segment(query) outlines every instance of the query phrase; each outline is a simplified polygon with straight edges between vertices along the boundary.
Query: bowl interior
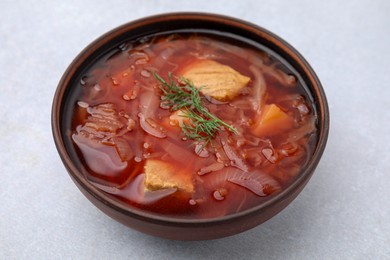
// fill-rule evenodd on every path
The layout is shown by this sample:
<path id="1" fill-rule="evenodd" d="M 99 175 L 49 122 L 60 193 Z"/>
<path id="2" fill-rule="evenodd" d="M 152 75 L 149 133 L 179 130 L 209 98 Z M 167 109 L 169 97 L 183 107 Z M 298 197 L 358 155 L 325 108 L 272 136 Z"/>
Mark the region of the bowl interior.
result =
<path id="1" fill-rule="evenodd" d="M 305 185 L 316 167 L 325 148 L 329 126 L 329 115 L 326 98 L 321 85 L 312 68 L 298 52 L 282 39 L 267 30 L 244 21 L 217 15 L 193 13 L 180 13 L 176 14 L 161 15 L 145 18 L 126 24 L 111 31 L 96 40 L 84 49 L 71 64 L 63 76 L 57 89 L 53 103 L 52 122 L 53 133 L 57 148 L 66 168 L 77 185 L 85 192 L 114 210 L 135 218 L 141 217 L 175 225 L 193 223 L 203 224 L 207 223 L 230 220 L 248 214 L 265 210 L 274 203 L 282 201 Z M 202 32 L 222 35 L 238 39 L 256 47 L 264 50 L 285 61 L 288 66 L 299 75 L 300 80 L 304 82 L 307 89 L 310 94 L 318 116 L 318 141 L 310 161 L 297 179 L 287 188 L 263 204 L 245 211 L 216 219 L 183 219 L 161 216 L 131 208 L 109 196 L 92 185 L 84 178 L 85 174 L 79 158 L 75 156 L 76 152 L 71 144 L 69 129 L 69 124 L 72 114 L 70 109 L 76 101 L 71 98 L 71 94 L 87 68 L 103 55 L 105 55 L 112 49 L 127 41 L 158 34 L 166 34 L 175 32 Z"/>

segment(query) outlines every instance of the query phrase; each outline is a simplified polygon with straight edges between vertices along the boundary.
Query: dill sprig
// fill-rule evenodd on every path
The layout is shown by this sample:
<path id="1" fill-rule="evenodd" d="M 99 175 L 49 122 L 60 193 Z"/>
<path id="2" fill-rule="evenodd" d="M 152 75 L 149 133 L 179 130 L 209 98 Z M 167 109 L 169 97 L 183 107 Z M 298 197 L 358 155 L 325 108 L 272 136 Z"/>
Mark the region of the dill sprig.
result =
<path id="1" fill-rule="evenodd" d="M 203 103 L 203 99 L 199 92 L 202 88 L 196 88 L 191 81 L 185 78 L 180 78 L 180 81 L 184 84 L 178 84 L 173 78 L 172 73 L 168 73 L 168 82 L 164 80 L 161 76 L 153 72 L 154 77 L 160 82 L 160 88 L 163 94 L 162 97 L 162 103 L 165 107 L 169 107 L 171 112 L 180 110 L 184 113 L 184 117 L 188 118 L 191 122 L 182 125 L 182 131 L 186 138 L 203 143 L 202 148 L 212 141 L 216 134 L 224 127 L 237 135 L 237 130 L 232 126 L 226 123 L 208 111 Z"/>

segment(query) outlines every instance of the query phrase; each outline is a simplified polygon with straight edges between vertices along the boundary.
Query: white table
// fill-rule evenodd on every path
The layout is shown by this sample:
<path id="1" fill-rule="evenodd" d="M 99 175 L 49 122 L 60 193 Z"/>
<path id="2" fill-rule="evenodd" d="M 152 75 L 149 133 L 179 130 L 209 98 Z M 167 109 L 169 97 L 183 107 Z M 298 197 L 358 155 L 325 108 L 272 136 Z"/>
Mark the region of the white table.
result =
<path id="1" fill-rule="evenodd" d="M 390 37 L 390 0 L 335 1 L 220 1 L 216 0 L 178 1 L 111 1 L 104 4 L 100 1 L 25 1 L 1 0 L 0 8 L 0 259 L 231 259 L 390 259 Z M 297 199 L 281 213 L 261 226 L 241 234 L 220 240 L 197 242 L 182 242 L 165 240 L 148 236 L 124 227 L 101 213 L 80 193 L 69 177 L 58 156 L 51 134 L 50 118 L 52 97 L 60 77 L 74 57 L 90 42 L 105 32 L 128 21 L 148 15 L 172 11 L 204 11 L 225 14 L 245 19 L 271 30 L 289 42 L 303 54 L 316 71 L 324 86 L 329 102 L 331 114 L 331 126 L 328 146 L 313 178 Z"/>

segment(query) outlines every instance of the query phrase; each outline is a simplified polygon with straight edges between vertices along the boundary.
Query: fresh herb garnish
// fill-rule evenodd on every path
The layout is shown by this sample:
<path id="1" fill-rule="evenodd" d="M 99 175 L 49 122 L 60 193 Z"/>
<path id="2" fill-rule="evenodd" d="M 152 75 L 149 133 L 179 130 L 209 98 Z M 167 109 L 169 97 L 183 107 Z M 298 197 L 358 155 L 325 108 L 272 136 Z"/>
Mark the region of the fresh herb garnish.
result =
<path id="1" fill-rule="evenodd" d="M 183 117 L 189 118 L 190 123 L 184 123 L 182 126 L 182 131 L 187 138 L 203 144 L 201 149 L 211 142 L 217 133 L 224 127 L 237 135 L 237 130 L 232 126 L 228 124 L 209 112 L 203 103 L 203 98 L 199 92 L 202 88 L 196 88 L 191 81 L 185 78 L 180 78 L 180 82 L 184 84 L 178 84 L 173 78 L 172 73 L 168 73 L 168 83 L 160 76 L 154 72 L 153 73 L 154 77 L 160 82 L 160 88 L 163 93 L 162 98 L 162 105 L 169 108 L 171 112 L 180 110 L 184 113 Z"/>

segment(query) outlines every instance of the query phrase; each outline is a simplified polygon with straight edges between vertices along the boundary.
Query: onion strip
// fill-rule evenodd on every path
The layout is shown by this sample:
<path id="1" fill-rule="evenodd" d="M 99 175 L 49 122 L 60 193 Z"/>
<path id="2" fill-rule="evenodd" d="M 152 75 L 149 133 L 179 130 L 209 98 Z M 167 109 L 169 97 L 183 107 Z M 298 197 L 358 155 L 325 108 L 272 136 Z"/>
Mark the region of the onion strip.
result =
<path id="1" fill-rule="evenodd" d="M 157 128 L 159 127 L 155 127 L 148 123 L 143 114 L 141 113 L 139 113 L 138 116 L 140 119 L 140 125 L 143 130 L 149 134 L 155 137 L 160 138 L 165 138 L 167 135 L 161 130 Z"/>

